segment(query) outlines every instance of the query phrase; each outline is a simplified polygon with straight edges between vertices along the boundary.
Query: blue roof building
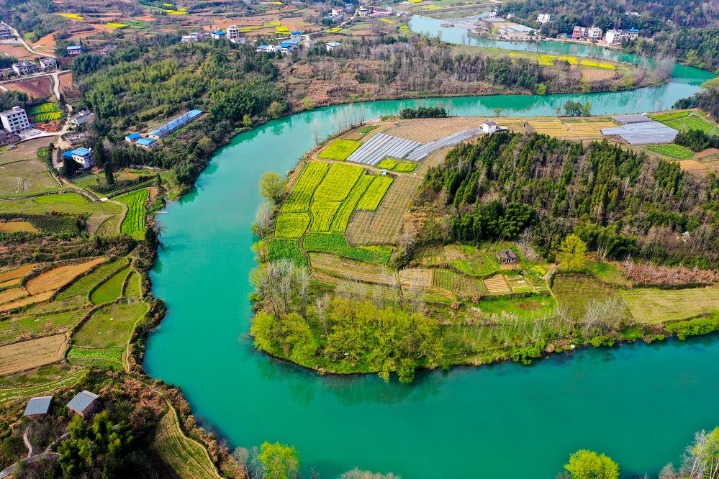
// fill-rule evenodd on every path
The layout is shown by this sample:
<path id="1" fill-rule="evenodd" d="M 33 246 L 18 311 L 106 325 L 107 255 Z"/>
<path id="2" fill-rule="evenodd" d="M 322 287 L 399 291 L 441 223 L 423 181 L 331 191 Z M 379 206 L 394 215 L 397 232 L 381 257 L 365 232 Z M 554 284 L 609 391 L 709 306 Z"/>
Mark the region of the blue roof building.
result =
<path id="1" fill-rule="evenodd" d="M 163 138 L 200 116 L 204 112 L 201 110 L 192 110 L 171 121 L 159 128 L 150 132 L 149 137 L 156 140 Z"/>
<path id="2" fill-rule="evenodd" d="M 64 152 L 62 155 L 63 160 L 73 160 L 80 164 L 83 169 L 90 169 L 93 165 L 93 155 L 91 150 L 86 148 L 77 148 L 77 149 Z"/>
<path id="3" fill-rule="evenodd" d="M 126 141 L 130 143 L 134 143 L 142 137 L 141 134 L 136 132 L 128 135 L 125 138 Z"/>
<path id="4" fill-rule="evenodd" d="M 76 46 L 68 46 L 66 50 L 68 55 L 79 55 L 82 51 L 82 46 L 78 45 L 74 45 Z"/>
<path id="5" fill-rule="evenodd" d="M 635 28 L 631 28 L 630 30 L 629 28 L 629 33 L 638 33 L 641 31 Z"/>
<path id="6" fill-rule="evenodd" d="M 224 39 L 226 35 L 226 32 L 222 30 L 217 30 L 213 32 L 212 31 L 211 35 L 213 39 Z"/>
<path id="7" fill-rule="evenodd" d="M 28 403 L 24 412 L 24 416 L 44 415 L 49 412 L 53 396 L 44 396 L 42 397 L 35 397 L 30 399 Z"/>
<path id="8" fill-rule="evenodd" d="M 157 143 L 157 141 L 151 138 L 142 138 L 138 140 L 137 140 L 136 144 L 141 147 L 146 148 L 150 148 L 154 147 Z"/>

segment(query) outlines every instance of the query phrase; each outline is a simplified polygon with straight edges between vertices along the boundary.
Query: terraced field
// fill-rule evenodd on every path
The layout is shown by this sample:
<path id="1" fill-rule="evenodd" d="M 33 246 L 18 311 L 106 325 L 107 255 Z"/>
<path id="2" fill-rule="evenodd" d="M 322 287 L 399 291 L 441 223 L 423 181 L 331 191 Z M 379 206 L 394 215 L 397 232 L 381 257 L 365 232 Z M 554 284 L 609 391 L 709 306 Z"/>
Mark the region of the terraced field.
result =
<path id="1" fill-rule="evenodd" d="M 117 197 L 115 200 L 127 205 L 128 210 L 124 219 L 121 225 L 121 232 L 130 236 L 138 240 L 144 240 L 146 231 L 145 222 L 146 209 L 145 205 L 149 197 L 149 191 L 143 188 Z"/>

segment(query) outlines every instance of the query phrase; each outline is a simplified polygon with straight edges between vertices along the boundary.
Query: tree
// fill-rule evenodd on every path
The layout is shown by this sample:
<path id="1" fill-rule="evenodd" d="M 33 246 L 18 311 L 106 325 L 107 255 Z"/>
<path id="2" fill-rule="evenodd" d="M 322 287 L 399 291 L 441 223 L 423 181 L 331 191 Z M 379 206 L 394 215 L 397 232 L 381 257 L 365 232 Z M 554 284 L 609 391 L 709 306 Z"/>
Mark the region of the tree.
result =
<path id="1" fill-rule="evenodd" d="M 277 443 L 264 442 L 260 448 L 259 460 L 262 466 L 264 479 L 290 479 L 296 477 L 299 470 L 299 456 L 297 450 L 293 447 Z"/>
<path id="2" fill-rule="evenodd" d="M 568 463 L 564 467 L 570 474 L 570 479 L 619 479 L 619 467 L 612 459 L 605 455 L 588 450 L 579 450 L 572 454 Z"/>
<path id="3" fill-rule="evenodd" d="M 115 182 L 112 165 L 111 161 L 106 161 L 104 165 L 104 172 L 105 178 L 107 185 L 111 186 L 115 186 Z"/>
<path id="4" fill-rule="evenodd" d="M 579 270 L 584 266 L 586 259 L 587 247 L 580 237 L 574 234 L 570 234 L 563 241 L 556 256 L 558 262 L 561 268 L 567 270 Z"/>
<path id="5" fill-rule="evenodd" d="M 688 447 L 681 470 L 681 477 L 686 477 L 689 479 L 719 479 L 719 427 L 708 433 L 703 430 L 695 434 L 695 442 Z"/>
<path id="6" fill-rule="evenodd" d="M 273 172 L 269 172 L 262 175 L 260 182 L 260 192 L 263 197 L 275 204 L 280 202 L 284 193 L 286 182 L 279 174 Z"/>

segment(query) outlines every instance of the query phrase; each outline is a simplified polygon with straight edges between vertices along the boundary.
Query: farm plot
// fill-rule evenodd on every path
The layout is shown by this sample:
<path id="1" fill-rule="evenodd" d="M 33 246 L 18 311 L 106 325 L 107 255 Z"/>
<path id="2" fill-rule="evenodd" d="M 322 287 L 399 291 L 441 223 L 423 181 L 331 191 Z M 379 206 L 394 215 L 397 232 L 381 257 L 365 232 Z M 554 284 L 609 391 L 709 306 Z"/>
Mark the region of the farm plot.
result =
<path id="1" fill-rule="evenodd" d="M 421 183 L 422 179 L 407 175 L 402 175 L 395 179 L 392 186 L 386 193 L 378 208 L 374 211 L 356 211 L 347 227 L 347 236 L 349 243 L 358 245 L 379 244 L 394 244 L 397 236 L 400 232 L 404 216 Z"/>
<path id="2" fill-rule="evenodd" d="M 22 278 L 28 273 L 33 270 L 36 265 L 34 264 L 27 264 L 22 266 L 0 272 L 0 285 L 8 285 L 19 284 Z"/>
<path id="3" fill-rule="evenodd" d="M 358 180 L 345 200 L 335 215 L 331 225 L 331 231 L 341 233 L 345 233 L 351 217 L 371 185 L 373 185 L 377 179 L 381 178 L 368 175 L 363 175 Z"/>
<path id="4" fill-rule="evenodd" d="M 572 317 L 578 320 L 583 319 L 586 315 L 588 304 L 592 301 L 605 301 L 611 299 L 617 299 L 624 302 L 617 290 L 597 281 L 592 276 L 576 275 L 559 275 L 555 277 L 552 288 L 559 306 L 566 308 Z"/>
<path id="5" fill-rule="evenodd" d="M 652 119 L 677 130 L 699 130 L 710 135 L 719 135 L 719 125 L 707 121 L 700 113 L 692 111 L 682 111 L 678 112 L 673 112 L 649 115 Z"/>
<path id="6" fill-rule="evenodd" d="M 49 300 L 53 295 L 55 291 L 48 291 L 35 295 L 29 296 L 19 299 L 5 303 L 0 306 L 0 312 L 12 311 L 18 309 L 38 303 L 40 303 Z"/>
<path id="7" fill-rule="evenodd" d="M 7 196 L 25 196 L 50 192 L 58 190 L 60 188 L 48 171 L 47 167 L 42 162 L 35 160 L 26 160 L 24 161 L 17 161 L 0 165 L 0 195 Z"/>
<path id="8" fill-rule="evenodd" d="M 38 384 L 34 384 L 9 388 L 0 388 L 0 405 L 19 399 L 37 395 L 63 388 L 73 387 L 85 378 L 87 371 L 81 369 L 54 380 L 48 381 Z"/>
<path id="9" fill-rule="evenodd" d="M 612 128 L 616 127 L 616 123 L 609 119 L 580 119 L 562 120 L 555 118 L 535 118 L 525 122 L 537 133 L 564 139 L 589 139 L 602 138 L 601 128 Z"/>
<path id="10" fill-rule="evenodd" d="M 387 158 L 378 163 L 377 167 L 385 170 L 403 173 L 409 173 L 415 171 L 420 164 L 417 162 L 412 161 L 400 160 L 391 158 Z"/>
<path id="11" fill-rule="evenodd" d="M 122 292 L 125 280 L 131 272 L 131 268 L 128 267 L 115 274 L 95 288 L 90 295 L 90 301 L 96 305 L 103 304 L 115 300 L 122 296 Z"/>
<path id="12" fill-rule="evenodd" d="M 47 102 L 33 107 L 27 110 L 27 115 L 33 118 L 35 122 L 40 122 L 56 120 L 62 118 L 62 110 L 58 104 L 50 102 Z"/>
<path id="13" fill-rule="evenodd" d="M 310 223 L 310 216 L 306 213 L 283 213 L 278 216 L 276 224 L 275 236 L 280 239 L 297 239 L 302 237 Z"/>
<path id="14" fill-rule="evenodd" d="M 413 268 L 407 268 L 399 271 L 399 277 L 401 285 L 406 288 L 411 287 L 415 287 L 425 289 L 430 289 L 433 284 L 433 269 Z"/>
<path id="15" fill-rule="evenodd" d="M 96 366 L 105 366 L 113 368 L 123 368 L 123 356 L 125 351 L 124 347 L 107 348 L 101 349 L 72 347 L 68 352 L 67 357 L 70 362 L 74 364 L 82 364 Z"/>
<path id="16" fill-rule="evenodd" d="M 321 232 L 326 232 L 330 231 L 334 219 L 338 210 L 343 203 L 341 202 L 333 202 L 319 203 L 315 202 L 311 204 L 310 210 L 312 215 L 312 221 L 310 231 Z"/>
<path id="17" fill-rule="evenodd" d="M 719 287 L 710 287 L 708 288 L 700 288 L 673 290 L 664 290 L 649 288 L 623 290 L 619 293 L 624 299 L 635 320 L 639 322 L 652 324 L 661 322 L 685 319 L 719 311 Z"/>
<path id="18" fill-rule="evenodd" d="M 30 369 L 60 361 L 64 356 L 65 351 L 67 347 L 67 337 L 63 334 L 51 336 L 15 343 L 0 347 L 0 376 L 14 373 Z"/>
<path id="19" fill-rule="evenodd" d="M 649 145 L 645 146 L 645 149 L 657 153 L 676 159 L 680 160 L 684 160 L 692 158 L 694 154 L 691 150 L 683 146 L 674 144 L 662 144 L 660 145 Z"/>
<path id="20" fill-rule="evenodd" d="M 438 140 L 430 142 L 420 146 L 412 151 L 407 155 L 407 159 L 413 161 L 421 161 L 423 160 L 432 153 L 443 148 L 450 147 L 458 144 L 482 134 L 482 130 L 479 128 L 474 128 L 461 131 L 447 136 Z"/>
<path id="21" fill-rule="evenodd" d="M 0 222 L 0 233 L 12 233 L 23 232 L 36 233 L 40 231 L 30 223 L 26 221 L 13 221 L 9 222 Z"/>
<path id="22" fill-rule="evenodd" d="M 326 175 L 330 165 L 326 163 L 314 161 L 308 163 L 291 192 L 289 196 L 284 203 L 282 209 L 282 213 L 297 213 L 309 211 L 309 207 L 314 193 Z"/>
<path id="23" fill-rule="evenodd" d="M 185 435 L 182 430 L 175 410 L 171 406 L 159 422 L 154 440 L 151 447 L 155 451 L 165 464 L 171 467 L 177 476 L 182 479 L 215 479 L 219 477 L 216 470 L 203 446 Z"/>
<path id="24" fill-rule="evenodd" d="M 336 139 L 323 149 L 318 155 L 319 158 L 324 159 L 340 161 L 344 161 L 356 150 L 360 147 L 361 143 L 355 140 L 341 139 Z"/>
<path id="25" fill-rule="evenodd" d="M 3 86 L 11 91 L 15 91 L 27 94 L 31 99 L 48 98 L 52 96 L 52 81 L 51 77 L 45 76 L 46 77 L 41 77 L 6 83 Z"/>
<path id="26" fill-rule="evenodd" d="M 310 233 L 305 236 L 303 243 L 304 249 L 308 252 L 324 252 L 338 255 L 346 258 L 373 263 L 386 264 L 389 262 L 392 252 L 391 248 L 376 246 L 362 246 L 356 247 L 348 245 L 346 239 L 342 234 L 334 233 Z"/>
<path id="27" fill-rule="evenodd" d="M 393 178 L 385 176 L 376 176 L 371 183 L 357 205 L 357 208 L 361 210 L 373 211 L 377 209 L 382 200 L 389 189 L 393 182 Z"/>
<path id="28" fill-rule="evenodd" d="M 332 254 L 322 253 L 310 253 L 310 263 L 313 271 L 320 271 L 336 277 L 370 283 L 389 285 L 394 285 L 394 272 L 379 265 L 375 264 L 342 258 Z"/>
<path id="29" fill-rule="evenodd" d="M 432 281 L 432 286 L 436 288 L 450 293 L 459 297 L 464 297 L 468 298 L 477 297 L 488 293 L 479 280 L 460 274 L 448 269 L 435 269 Z"/>
<path id="30" fill-rule="evenodd" d="M 119 259 L 102 265 L 98 267 L 93 271 L 81 277 L 57 295 L 55 300 L 59 301 L 71 298 L 75 296 L 81 296 L 86 300 L 89 291 L 97 285 L 127 266 L 128 262 L 127 258 L 121 258 Z"/>
<path id="31" fill-rule="evenodd" d="M 300 246 L 299 240 L 294 240 L 272 239 L 268 245 L 268 257 L 270 261 L 274 261 L 284 258 L 292 260 L 297 265 L 307 265 L 307 259 Z"/>
<path id="32" fill-rule="evenodd" d="M 345 164 L 338 163 L 332 164 L 327 174 L 317 188 L 314 193 L 313 201 L 318 203 L 343 201 L 349 194 L 355 184 L 364 171 L 361 167 Z"/>
<path id="33" fill-rule="evenodd" d="M 127 205 L 128 209 L 127 213 L 121 225 L 121 232 L 128 235 L 137 240 L 144 240 L 146 231 L 145 218 L 146 210 L 145 205 L 149 197 L 149 190 L 143 188 L 117 197 L 116 200 Z"/>
<path id="34" fill-rule="evenodd" d="M 29 314 L 25 313 L 8 317 L 0 322 L 0 344 L 5 344 L 34 337 L 45 336 L 52 334 L 66 333 L 73 328 L 80 320 L 87 310 L 75 310 L 41 315 Z"/>
<path id="35" fill-rule="evenodd" d="M 96 213 L 111 215 L 117 217 L 121 215 L 123 210 L 121 205 L 110 201 L 104 202 L 90 202 L 82 196 L 76 193 L 63 193 L 59 194 L 50 194 L 29 198 L 14 199 L 13 201 L 0 202 L 0 213 L 12 213 L 24 217 L 28 215 L 44 215 L 51 216 L 50 213 L 54 212 L 79 216 Z"/>
<path id="36" fill-rule="evenodd" d="M 521 293 L 534 292 L 534 288 L 532 284 L 529 279 L 522 276 L 504 276 L 513 293 Z"/>
<path id="37" fill-rule="evenodd" d="M 14 288 L 8 289 L 0 292 L 0 304 L 2 304 L 27 296 L 27 292 L 22 288 Z"/>
<path id="38" fill-rule="evenodd" d="M 439 140 L 443 138 L 463 130 L 475 128 L 480 124 L 482 120 L 477 118 L 457 117 L 449 118 L 425 119 L 402 120 L 394 127 L 386 130 L 386 133 L 421 143 L 427 143 Z"/>
<path id="39" fill-rule="evenodd" d="M 90 319 L 80 327 L 73 337 L 73 347 L 84 347 L 101 349 L 117 347 L 125 347 L 135 323 L 146 313 L 148 308 L 145 303 L 134 303 L 128 304 L 114 303 L 105 306 L 95 311 Z"/>
<path id="40" fill-rule="evenodd" d="M 105 262 L 108 258 L 100 257 L 89 261 L 78 264 L 63 266 L 51 269 L 27 281 L 25 287 L 31 295 L 36 295 L 40 293 L 57 290 L 67 285 L 73 281 L 78 277 L 84 274 L 100 264 Z"/>
<path id="41" fill-rule="evenodd" d="M 511 294 L 512 290 L 510 286 L 503 275 L 499 274 L 494 276 L 483 281 L 484 284 L 490 294 L 494 295 Z"/>
<path id="42" fill-rule="evenodd" d="M 123 295 L 124 296 L 129 299 L 138 299 L 142 298 L 142 289 L 141 278 L 139 274 L 133 271 L 132 271 L 129 276 L 125 284 Z"/>

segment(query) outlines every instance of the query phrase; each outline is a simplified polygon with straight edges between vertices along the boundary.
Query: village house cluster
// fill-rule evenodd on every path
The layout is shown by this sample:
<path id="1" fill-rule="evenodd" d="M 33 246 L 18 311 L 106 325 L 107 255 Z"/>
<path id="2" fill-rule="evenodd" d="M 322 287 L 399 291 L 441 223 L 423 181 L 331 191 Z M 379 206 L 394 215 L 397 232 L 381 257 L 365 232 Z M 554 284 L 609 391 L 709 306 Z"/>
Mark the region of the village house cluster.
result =
<path id="1" fill-rule="evenodd" d="M 575 40 L 595 40 L 597 41 L 603 39 L 608 44 L 619 44 L 625 41 L 633 40 L 638 38 L 640 31 L 633 28 L 628 30 L 616 29 L 611 29 L 604 32 L 600 27 L 588 27 L 574 26 L 571 38 Z"/>
<path id="2" fill-rule="evenodd" d="M 84 419 L 90 419 L 98 412 L 102 405 L 98 395 L 87 390 L 83 390 L 77 394 L 68 402 L 67 406 L 69 410 L 79 415 Z M 34 397 L 30 399 L 24 412 L 24 416 L 29 417 L 38 417 L 48 415 L 52 407 L 53 396 L 46 396 Z"/>

